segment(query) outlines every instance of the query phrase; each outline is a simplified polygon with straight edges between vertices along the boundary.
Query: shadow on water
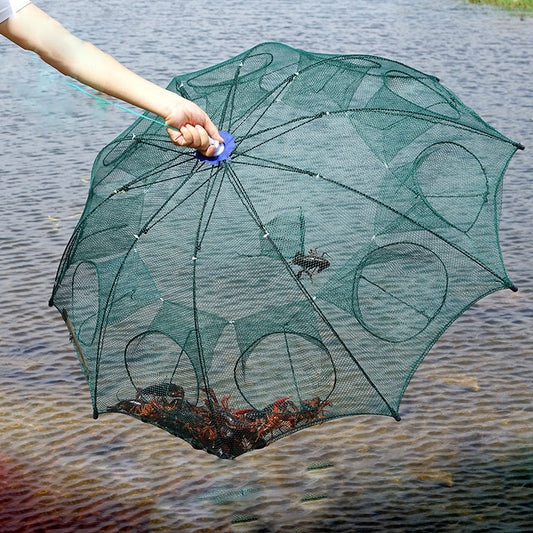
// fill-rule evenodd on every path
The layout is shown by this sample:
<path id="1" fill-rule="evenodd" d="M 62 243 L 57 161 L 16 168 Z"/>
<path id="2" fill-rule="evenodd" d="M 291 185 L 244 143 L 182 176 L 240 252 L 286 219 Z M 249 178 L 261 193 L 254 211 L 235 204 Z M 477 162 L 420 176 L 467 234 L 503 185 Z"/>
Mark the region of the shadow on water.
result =
<path id="1" fill-rule="evenodd" d="M 23 464 L 2 453 L 0 457 L 0 532 L 5 533 L 16 533 L 44 531 L 79 532 L 103 532 L 132 531 L 144 533 L 149 531 L 150 502 L 146 501 L 143 505 L 133 506 L 124 504 L 117 493 L 99 489 L 96 482 L 92 493 L 88 494 L 82 490 L 77 491 L 75 486 L 64 489 L 51 483 L 50 479 L 41 477 L 30 465 Z M 85 485 L 81 483 L 80 489 Z"/>

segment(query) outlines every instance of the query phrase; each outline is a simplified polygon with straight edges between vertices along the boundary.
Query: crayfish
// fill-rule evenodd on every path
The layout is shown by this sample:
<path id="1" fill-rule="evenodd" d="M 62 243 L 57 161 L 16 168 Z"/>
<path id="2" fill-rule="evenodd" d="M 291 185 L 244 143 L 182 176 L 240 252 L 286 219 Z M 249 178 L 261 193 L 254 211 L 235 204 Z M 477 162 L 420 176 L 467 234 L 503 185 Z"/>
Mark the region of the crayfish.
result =
<path id="1" fill-rule="evenodd" d="M 325 407 L 332 404 L 328 401 L 322 401 L 317 397 L 311 400 L 301 400 L 299 407 L 287 397 L 277 400 L 261 409 L 232 410 L 229 405 L 230 395 L 224 396 L 220 402 L 211 387 L 202 387 L 201 391 L 206 395 L 203 401 L 193 405 L 185 399 L 184 389 L 178 385 L 161 383 L 138 389 L 136 399 L 121 400 L 113 406 L 108 407 L 108 412 L 123 412 L 137 417 L 146 422 L 151 422 L 188 441 L 194 448 L 203 449 L 220 457 L 233 458 L 251 449 L 257 449 L 265 446 L 276 436 L 276 432 L 291 431 L 300 424 L 308 425 L 318 420 L 324 420 Z"/>
<path id="2" fill-rule="evenodd" d="M 297 274 L 297 279 L 299 279 L 303 273 L 306 273 L 313 283 L 312 276 L 312 272 L 317 274 L 330 267 L 330 261 L 324 257 L 329 256 L 325 251 L 319 257 L 317 248 L 309 250 L 307 255 L 298 250 L 290 263 L 297 265 L 302 268 Z"/>

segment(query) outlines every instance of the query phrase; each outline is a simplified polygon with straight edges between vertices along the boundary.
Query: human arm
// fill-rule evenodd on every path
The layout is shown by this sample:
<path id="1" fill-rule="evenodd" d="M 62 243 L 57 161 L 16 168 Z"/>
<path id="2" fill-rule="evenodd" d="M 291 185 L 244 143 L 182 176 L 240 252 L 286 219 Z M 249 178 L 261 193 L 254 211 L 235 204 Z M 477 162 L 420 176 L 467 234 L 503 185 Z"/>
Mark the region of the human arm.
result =
<path id="1" fill-rule="evenodd" d="M 209 147 L 209 136 L 222 142 L 219 132 L 205 112 L 194 103 L 143 78 L 133 72 L 92 44 L 81 40 L 66 30 L 61 24 L 34 5 L 30 4 L 20 10 L 14 18 L 0 22 L 0 33 L 21 47 L 36 52 L 43 60 L 62 73 L 92 87 L 97 90 L 154 113 L 162 117 L 167 125 L 180 130 L 167 128 L 170 138 L 175 144 L 199 149 L 204 154 L 210 156 L 215 152 L 216 147 Z"/>

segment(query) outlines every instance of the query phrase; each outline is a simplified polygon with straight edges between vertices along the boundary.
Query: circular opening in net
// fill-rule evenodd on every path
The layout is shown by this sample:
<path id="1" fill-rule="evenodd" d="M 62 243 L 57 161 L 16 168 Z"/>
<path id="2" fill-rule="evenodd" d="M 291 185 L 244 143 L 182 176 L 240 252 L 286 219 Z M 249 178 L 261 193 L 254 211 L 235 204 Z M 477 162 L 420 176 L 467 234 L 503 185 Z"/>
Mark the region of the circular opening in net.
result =
<path id="1" fill-rule="evenodd" d="M 324 400 L 331 394 L 335 383 L 335 371 L 329 351 L 319 339 L 306 335 L 282 332 L 269 334 L 256 341 L 238 360 L 235 367 L 235 379 L 241 393 L 247 402 L 255 409 L 260 410 L 283 398 L 290 398 L 295 404 L 318 397 Z"/>
<path id="2" fill-rule="evenodd" d="M 82 344 L 87 346 L 93 344 L 95 337 L 98 323 L 99 307 L 99 288 L 97 268 L 92 262 L 82 262 L 75 269 L 72 280 L 72 305 L 71 318 L 76 334 L 78 341 Z"/>
<path id="3" fill-rule="evenodd" d="M 261 72 L 273 62 L 273 56 L 268 53 L 262 53 L 249 56 L 243 59 L 239 59 L 225 63 L 218 67 L 211 68 L 201 72 L 187 81 L 190 86 L 197 88 L 211 88 L 215 86 L 219 87 L 224 85 L 235 84 L 236 75 L 240 82 L 249 77 Z"/>
<path id="4" fill-rule="evenodd" d="M 388 71 L 385 77 L 385 83 L 388 89 L 404 100 L 414 104 L 419 107 L 447 117 L 457 119 L 460 115 L 456 108 L 455 104 L 447 96 L 436 90 L 431 79 L 419 80 L 404 72 L 398 71 Z"/>
<path id="5" fill-rule="evenodd" d="M 488 181 L 484 170 L 476 156 L 459 144 L 446 142 L 435 144 L 427 148 L 416 157 L 414 176 L 420 192 L 426 203 L 434 212 L 438 216 L 454 227 L 464 232 L 468 231 L 475 223 L 486 201 L 488 190 Z"/>
<path id="6" fill-rule="evenodd" d="M 381 247 L 368 254 L 359 265 L 354 279 L 352 300 L 353 312 L 365 329 L 378 338 L 392 342 L 406 341 L 420 333 L 428 326 L 439 312 L 445 300 L 448 283 L 448 276 L 444 265 L 438 256 L 427 248 L 411 243 L 399 243 Z"/>
<path id="7" fill-rule="evenodd" d="M 193 404 L 197 401 L 199 388 L 196 371 L 184 349 L 170 337 L 160 332 L 154 331 L 149 331 L 132 338 L 127 345 L 124 356 L 124 360 L 130 380 L 137 391 L 147 391 L 145 400 L 149 400 L 151 395 L 156 394 L 158 390 L 164 397 L 166 389 L 171 393 L 177 387 L 182 388 L 185 399 Z"/>

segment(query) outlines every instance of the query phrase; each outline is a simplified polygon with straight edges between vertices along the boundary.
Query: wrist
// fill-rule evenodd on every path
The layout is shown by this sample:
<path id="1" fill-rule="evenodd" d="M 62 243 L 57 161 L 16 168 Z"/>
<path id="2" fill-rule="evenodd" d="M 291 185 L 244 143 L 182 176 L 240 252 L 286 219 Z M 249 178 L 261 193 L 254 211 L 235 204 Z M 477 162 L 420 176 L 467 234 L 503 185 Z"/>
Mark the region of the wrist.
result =
<path id="1" fill-rule="evenodd" d="M 160 116 L 168 122 L 174 118 L 176 114 L 181 112 L 185 102 L 184 98 L 172 92 L 165 89 L 161 89 L 162 93 L 160 97 L 157 101 L 157 106 L 158 110 L 153 111 Z"/>

